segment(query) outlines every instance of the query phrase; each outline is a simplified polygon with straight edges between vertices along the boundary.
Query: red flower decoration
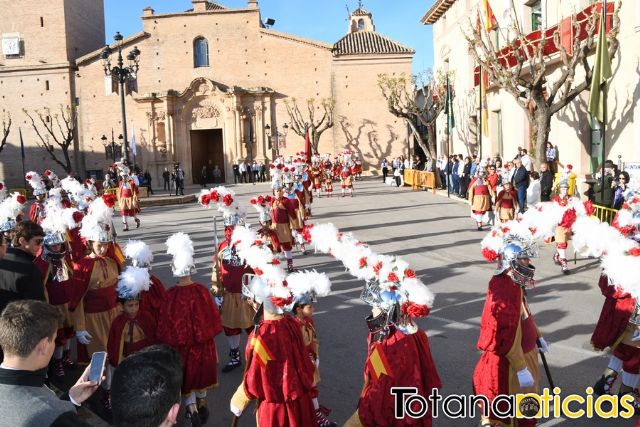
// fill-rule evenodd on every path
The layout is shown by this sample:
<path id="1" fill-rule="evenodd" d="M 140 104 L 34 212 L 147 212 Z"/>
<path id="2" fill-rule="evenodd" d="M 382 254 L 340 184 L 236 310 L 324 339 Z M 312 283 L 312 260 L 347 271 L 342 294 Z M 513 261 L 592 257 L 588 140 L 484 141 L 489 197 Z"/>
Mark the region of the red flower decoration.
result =
<path id="1" fill-rule="evenodd" d="M 70 201 L 66 199 L 63 199 L 61 202 L 63 208 L 71 208 L 71 206 L 72 206 Z"/>
<path id="2" fill-rule="evenodd" d="M 431 312 L 427 306 L 417 304 L 407 301 L 402 304 L 401 308 L 404 313 L 409 316 L 415 318 L 424 317 L 426 316 Z"/>
<path id="3" fill-rule="evenodd" d="M 32 178 L 32 175 L 29 174 L 25 176 L 26 180 L 28 181 L 32 180 L 33 176 Z"/>
<path id="4" fill-rule="evenodd" d="M 373 266 L 373 270 L 375 274 L 379 274 L 379 272 L 382 267 L 382 263 L 380 261 Z"/>
<path id="5" fill-rule="evenodd" d="M 624 202 L 622 206 L 622 209 L 626 209 L 624 210 L 630 209 L 630 207 L 628 203 L 626 202 Z"/>
<path id="6" fill-rule="evenodd" d="M 86 185 L 91 184 L 91 183 L 90 179 L 86 179 L 85 182 Z"/>
<path id="7" fill-rule="evenodd" d="M 571 208 L 573 209 L 569 209 L 565 212 L 559 225 L 562 227 L 569 229 L 572 227 L 575 222 L 577 217 L 575 209 Z"/>
<path id="8" fill-rule="evenodd" d="M 537 228 L 535 227 L 530 227 L 529 229 L 533 236 L 534 235 L 535 235 L 537 231 Z"/>
<path id="9" fill-rule="evenodd" d="M 263 203 L 264 205 L 265 199 L 261 194 L 259 197 L 258 195 L 257 202 L 262 205 Z"/>
<path id="10" fill-rule="evenodd" d="M 211 200 L 217 203 L 219 200 L 220 196 L 218 192 L 214 190 L 212 190 L 210 194 Z"/>
<path id="11" fill-rule="evenodd" d="M 281 170 L 284 168 L 284 165 L 280 163 L 280 164 L 277 165 L 277 167 L 280 171 Z"/>
<path id="12" fill-rule="evenodd" d="M 51 170 L 47 170 L 49 169 L 45 170 L 44 175 L 48 177 L 52 174 Z"/>
<path id="13" fill-rule="evenodd" d="M 18 195 L 16 199 L 19 204 L 23 204 L 26 203 L 27 199 L 24 195 Z"/>
<path id="14" fill-rule="evenodd" d="M 635 257 L 639 257 L 640 255 L 640 248 L 636 247 L 637 248 L 633 248 L 628 251 L 628 254 Z"/>
<path id="15" fill-rule="evenodd" d="M 223 198 L 223 201 L 224 205 L 229 206 L 233 203 L 233 199 L 231 195 L 230 194 L 226 194 Z"/>
<path id="16" fill-rule="evenodd" d="M 304 242 L 309 243 L 311 242 L 311 236 L 310 231 L 313 226 L 312 224 L 310 225 L 305 225 L 303 229 L 302 237 Z"/>
<path id="17" fill-rule="evenodd" d="M 280 308 L 284 307 L 290 304 L 294 300 L 291 296 L 287 298 L 272 297 L 270 298 L 273 305 Z"/>
<path id="18" fill-rule="evenodd" d="M 0 182 L 0 191 L 4 189 L 4 184 Z"/>
<path id="19" fill-rule="evenodd" d="M 636 196 L 634 197 L 633 197 L 631 201 L 633 204 L 637 204 L 640 203 L 640 198 Z"/>
<path id="20" fill-rule="evenodd" d="M 84 217 L 84 215 L 79 211 L 75 211 L 72 215 L 72 217 L 75 223 L 80 223 Z"/>
<path id="21" fill-rule="evenodd" d="M 494 262 L 497 258 L 497 256 L 498 256 L 496 252 L 489 248 L 483 248 L 482 250 L 482 254 L 485 259 L 490 262 Z"/>
<path id="22" fill-rule="evenodd" d="M 260 269 L 256 267 L 256 268 L 253 269 L 255 274 L 259 276 L 263 275 L 264 272 Z"/>
<path id="23" fill-rule="evenodd" d="M 503 227 L 502 230 L 503 233 L 506 234 L 510 231 L 510 228 L 508 227 Z"/>
<path id="24" fill-rule="evenodd" d="M 270 166 L 270 169 L 275 169 L 275 165 L 274 164 L 270 164 L 269 168 Z"/>
<path id="25" fill-rule="evenodd" d="M 388 278 L 387 278 L 389 282 L 393 282 L 395 283 L 399 282 L 399 279 L 396 273 L 392 272 L 388 274 Z"/>
<path id="26" fill-rule="evenodd" d="M 259 240 L 255 240 L 253 244 L 253 245 L 257 246 L 261 246 L 263 245 L 263 241 L 258 239 Z"/>
<path id="27" fill-rule="evenodd" d="M 255 198 L 251 198 L 253 199 L 250 199 L 250 204 L 254 205 L 258 202 Z"/>
<path id="28" fill-rule="evenodd" d="M 117 200 L 115 195 L 109 193 L 102 195 L 102 198 L 105 204 L 110 208 L 114 207 L 115 204 Z"/>
<path id="29" fill-rule="evenodd" d="M 272 262 L 270 263 L 273 265 L 279 265 L 280 263 L 280 262 L 277 258 L 273 258 Z"/>
<path id="30" fill-rule="evenodd" d="M 265 197 L 265 201 L 268 203 L 270 203 L 273 199 L 274 198 L 269 195 L 268 195 L 266 196 Z"/>
<path id="31" fill-rule="evenodd" d="M 594 209 L 593 204 L 589 199 L 587 202 L 586 200 L 583 204 L 585 208 L 587 216 L 592 216 L 594 213 L 595 211 L 595 207 Z"/>
<path id="32" fill-rule="evenodd" d="M 404 276 L 407 278 L 412 278 L 410 279 L 416 278 L 416 275 L 414 270 L 412 269 L 406 269 L 404 273 Z"/>
<path id="33" fill-rule="evenodd" d="M 498 233 L 497 230 L 493 230 L 491 233 L 492 238 L 493 237 L 496 237 L 497 233 Z"/>
<path id="34" fill-rule="evenodd" d="M 361 257 L 359 261 L 359 268 L 363 268 L 367 266 L 367 258 L 365 257 Z"/>
<path id="35" fill-rule="evenodd" d="M 211 199 L 210 194 L 204 194 L 200 196 L 200 204 L 203 206 L 208 206 L 210 203 Z"/>

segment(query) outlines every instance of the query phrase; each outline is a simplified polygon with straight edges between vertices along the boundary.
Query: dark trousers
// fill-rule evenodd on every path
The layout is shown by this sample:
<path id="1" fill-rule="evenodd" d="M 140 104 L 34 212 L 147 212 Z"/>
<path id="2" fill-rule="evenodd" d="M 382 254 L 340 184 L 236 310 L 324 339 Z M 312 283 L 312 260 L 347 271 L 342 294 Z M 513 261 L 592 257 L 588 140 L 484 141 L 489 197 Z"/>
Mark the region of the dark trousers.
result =
<path id="1" fill-rule="evenodd" d="M 388 174 L 388 168 L 382 168 L 383 182 L 384 183 L 386 183 L 386 179 Z"/>
<path id="2" fill-rule="evenodd" d="M 466 198 L 467 196 L 467 191 L 470 184 L 470 178 L 466 176 L 465 176 L 461 178 L 460 179 L 460 189 L 459 193 L 461 197 Z"/>
<path id="3" fill-rule="evenodd" d="M 441 184 L 440 186 L 442 190 L 446 190 L 447 188 L 446 181 L 447 183 L 446 175 L 444 171 L 443 170 L 439 170 L 440 184 Z"/>
<path id="4" fill-rule="evenodd" d="M 517 188 L 517 194 L 518 202 L 520 210 L 519 209 L 520 214 L 525 212 L 527 195 L 527 190 L 526 186 L 522 185 Z"/>
<path id="5" fill-rule="evenodd" d="M 163 179 L 163 184 L 164 182 L 163 189 L 165 191 L 169 191 L 170 189 L 170 182 L 168 178 L 167 179 Z"/>
<path id="6" fill-rule="evenodd" d="M 179 195 L 184 195 L 184 181 L 182 180 L 176 180 L 175 182 L 176 186 L 176 190 L 175 195 L 177 196 L 179 192 L 181 194 Z"/>
<path id="7" fill-rule="evenodd" d="M 248 181 L 247 172 L 245 171 L 246 172 L 242 172 L 242 183 L 247 183 Z"/>
<path id="8" fill-rule="evenodd" d="M 452 180 L 453 192 L 453 193 L 458 194 L 460 193 L 460 176 L 455 173 L 451 175 Z"/>

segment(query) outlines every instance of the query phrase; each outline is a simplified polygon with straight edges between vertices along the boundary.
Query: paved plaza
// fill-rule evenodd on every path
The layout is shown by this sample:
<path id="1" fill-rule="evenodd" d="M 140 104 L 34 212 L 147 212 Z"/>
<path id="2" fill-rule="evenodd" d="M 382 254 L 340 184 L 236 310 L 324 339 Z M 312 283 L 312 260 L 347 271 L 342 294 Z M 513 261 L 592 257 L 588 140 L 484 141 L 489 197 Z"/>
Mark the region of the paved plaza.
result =
<path id="1" fill-rule="evenodd" d="M 370 244 L 376 252 L 402 256 L 437 296 L 430 316 L 418 322 L 428 333 L 435 361 L 444 385 L 443 394 L 470 394 L 472 373 L 480 353 L 475 349 L 486 288 L 495 266 L 481 258 L 479 243 L 485 233 L 478 232 L 469 216 L 469 207 L 458 199 L 451 199 L 429 192 L 385 186 L 379 180 L 356 182 L 356 198 L 322 198 L 314 200 L 312 224 L 330 222 L 344 232 L 352 232 L 357 238 Z M 552 247 L 540 248 L 540 257 L 536 262 L 537 287 L 529 292 L 530 305 L 542 333 L 552 347 L 548 358 L 555 384 L 562 389 L 562 395 L 585 392 L 585 388 L 593 384 L 607 364 L 608 356 L 593 351 L 589 341 L 603 301 L 597 283 L 599 268 L 596 259 L 578 259 L 570 264 L 572 274 L 564 277 L 551 260 Z M 329 257 L 313 254 L 304 257 L 295 252 L 295 267 L 301 269 L 316 269 L 329 275 L 333 286 L 332 295 L 317 302 L 315 318 L 320 341 L 321 364 L 320 403 L 334 410 L 330 417 L 341 425 L 354 413 L 363 382 L 363 366 L 366 356 L 366 329 L 364 318 L 370 309 L 358 299 L 363 283 L 347 274 L 341 264 Z M 174 283 L 163 243 L 169 235 L 178 231 L 189 233 L 194 241 L 198 271 L 195 279 L 208 286 L 210 282 L 214 236 L 212 219 L 216 212 L 193 205 L 146 208 L 142 215 L 142 229 L 119 234 L 119 240 L 124 243 L 127 238 L 140 238 L 151 246 L 156 255 L 153 271 L 168 287 Z M 214 425 L 230 425 L 229 398 L 241 381 L 242 369 L 228 374 L 219 373 L 219 387 L 208 394 Z M 268 184 L 232 186 L 248 212 L 248 223 L 257 224 L 257 215 L 247 202 L 252 195 L 268 193 Z M 634 424 L 627 420 L 574 420 L 552 419 L 542 425 L 593 426 L 625 426 Z M 474 420 L 453 420 L 440 418 L 434 421 L 435 426 L 473 426 Z M 228 348 L 223 334 L 217 340 L 220 367 L 226 362 Z M 248 410 L 238 425 L 255 424 L 252 411 Z"/>

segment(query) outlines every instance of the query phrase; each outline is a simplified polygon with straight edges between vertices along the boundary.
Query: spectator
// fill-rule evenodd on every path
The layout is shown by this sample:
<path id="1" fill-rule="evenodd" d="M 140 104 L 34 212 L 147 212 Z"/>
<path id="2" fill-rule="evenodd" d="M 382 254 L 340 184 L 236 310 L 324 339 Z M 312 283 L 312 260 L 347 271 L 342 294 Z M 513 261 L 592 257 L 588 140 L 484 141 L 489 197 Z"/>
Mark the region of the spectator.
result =
<path id="1" fill-rule="evenodd" d="M 395 172 L 397 168 L 398 170 L 399 164 L 399 160 L 398 158 L 394 158 L 392 161 L 392 171 L 394 174 L 395 177 Z"/>
<path id="2" fill-rule="evenodd" d="M 239 170 L 241 178 L 241 182 L 243 183 L 247 183 L 248 181 L 247 170 L 247 166 L 245 162 L 243 161 L 242 161 L 239 166 Z"/>
<path id="3" fill-rule="evenodd" d="M 258 182 L 259 174 L 259 166 L 257 162 L 255 161 L 254 161 L 251 168 L 252 176 L 252 181 L 254 182 Z"/>
<path id="4" fill-rule="evenodd" d="M 401 185 L 404 186 L 404 172 L 406 168 L 408 159 L 406 161 L 403 157 L 403 155 L 399 160 L 399 168 L 401 181 Z"/>
<path id="5" fill-rule="evenodd" d="M 117 427 L 171 426 L 177 424 L 177 419 L 180 406 L 180 393 L 182 382 L 182 370 L 179 354 L 171 347 L 158 345 L 145 348 L 123 360 L 113 374 L 112 385 L 113 424 Z"/>
<path id="6" fill-rule="evenodd" d="M 45 384 L 47 368 L 55 348 L 56 331 L 62 319 L 59 309 L 44 302 L 31 300 L 13 301 L 4 309 L 0 318 L 0 344 L 6 356 L 0 367 L 0 414 L 1 424 L 5 426 L 89 426 L 76 414 L 75 406 L 79 406 L 97 390 L 97 383 L 88 381 L 89 367 L 87 367 L 78 381 L 61 400 Z"/>
<path id="7" fill-rule="evenodd" d="M 525 167 L 528 172 L 530 172 L 533 170 L 533 166 L 532 161 L 526 149 L 522 148 L 520 152 L 520 156 L 519 157 L 521 161 L 523 166 Z"/>
<path id="8" fill-rule="evenodd" d="M 393 173 L 393 174 L 396 184 L 397 187 L 400 187 L 401 183 L 402 183 L 401 170 L 400 168 L 396 168 Z"/>
<path id="9" fill-rule="evenodd" d="M 546 147 L 545 156 L 547 164 L 548 162 L 549 170 L 553 173 L 557 172 L 556 171 L 556 165 L 558 158 L 557 154 L 557 150 L 553 145 L 551 142 L 547 142 Z"/>
<path id="10" fill-rule="evenodd" d="M 386 179 L 388 174 L 388 163 L 386 158 L 382 160 L 381 166 L 383 181 L 383 183 L 386 183 Z"/>
<path id="11" fill-rule="evenodd" d="M 540 175 L 536 171 L 530 173 L 531 181 L 529 186 L 527 189 L 527 203 L 529 206 L 533 206 L 537 204 L 541 201 L 541 188 Z"/>
<path id="12" fill-rule="evenodd" d="M 497 174 L 496 167 L 493 163 L 488 166 L 488 170 L 487 181 L 495 200 L 495 196 L 498 194 L 497 189 L 497 188 L 499 184 L 500 176 Z"/>
<path id="13" fill-rule="evenodd" d="M 446 156 L 442 155 L 437 161 L 437 171 L 439 175 L 440 181 L 440 190 L 446 190 L 447 186 L 447 172 L 448 160 Z"/>
<path id="14" fill-rule="evenodd" d="M 207 184 L 207 166 L 205 165 L 203 165 L 201 171 L 200 180 L 201 188 L 205 188 Z"/>
<path id="15" fill-rule="evenodd" d="M 149 170 L 145 171 L 144 176 L 145 183 L 148 189 L 149 193 L 149 194 L 153 195 L 152 184 L 152 177 L 149 171 L 147 171 Z"/>
<path id="16" fill-rule="evenodd" d="M 175 195 L 178 196 L 178 192 L 180 195 L 184 195 L 184 179 L 185 177 L 183 169 L 180 167 L 180 163 L 177 163 L 174 168 L 175 191 Z"/>
<path id="17" fill-rule="evenodd" d="M 11 243 L 11 239 L 8 234 L 8 232 L 0 232 L 0 260 L 2 260 L 6 254 L 7 250 Z"/>
<path id="18" fill-rule="evenodd" d="M 112 177 L 108 172 L 106 175 L 105 173 L 104 179 L 102 184 L 103 190 L 107 190 L 113 188 L 117 188 L 117 186 Z"/>
<path id="19" fill-rule="evenodd" d="M 241 179 L 239 167 L 238 160 L 236 160 L 232 167 L 233 168 L 234 180 L 234 184 L 237 184 Z"/>
<path id="20" fill-rule="evenodd" d="M 475 155 L 473 155 L 471 160 L 470 175 L 469 174 L 470 179 L 475 176 L 476 176 L 476 172 L 478 164 L 477 156 Z"/>
<path id="21" fill-rule="evenodd" d="M 264 162 L 261 162 L 259 166 L 259 178 L 260 182 L 266 182 L 266 166 Z"/>
<path id="22" fill-rule="evenodd" d="M 403 160 L 402 161 L 402 167 L 403 171 L 408 169 L 412 169 L 413 168 L 409 159 L 404 159 L 404 156 L 402 156 Z"/>
<path id="23" fill-rule="evenodd" d="M 527 189 L 529 185 L 529 173 L 522 163 L 521 158 L 515 158 L 514 161 L 514 172 L 512 180 L 513 186 L 517 192 L 518 204 L 520 213 L 524 213 L 526 208 L 527 194 Z"/>
<path id="24" fill-rule="evenodd" d="M 595 203 L 600 206 L 609 207 L 613 206 L 613 201 L 615 192 L 613 183 L 616 175 L 615 166 L 611 160 L 606 160 L 604 164 L 604 171 L 601 166 L 599 171 L 595 176 L 596 181 L 593 189 L 594 193 Z M 602 175 L 604 172 L 604 191 L 603 193 L 602 179 Z"/>
<path id="25" fill-rule="evenodd" d="M 549 202 L 551 199 L 551 193 L 553 189 L 553 184 L 554 176 L 553 172 L 549 169 L 549 165 L 546 163 L 542 163 L 540 166 L 540 198 L 542 202 Z"/>
<path id="26" fill-rule="evenodd" d="M 460 190 L 459 194 L 461 198 L 466 199 L 467 197 L 467 192 L 471 179 L 471 166 L 472 164 L 471 159 L 468 155 L 464 160 L 464 163 L 462 167 L 462 173 L 460 179 Z M 460 172 L 460 166 L 459 169 Z"/>
<path id="27" fill-rule="evenodd" d="M 163 181 L 163 191 L 171 191 L 170 182 L 171 174 L 168 169 L 169 168 L 165 168 L 163 174 L 162 173 Z"/>
<path id="28" fill-rule="evenodd" d="M 455 155 L 453 158 L 453 163 L 451 175 L 452 185 L 452 192 L 455 194 L 460 194 L 460 180 L 459 169 L 461 169 L 462 168 L 460 164 L 459 158 Z"/>
<path id="29" fill-rule="evenodd" d="M 0 312 L 12 301 L 28 299 L 45 301 L 44 282 L 40 272 L 33 263 L 43 244 L 44 232 L 40 225 L 30 221 L 19 222 L 15 229 L 13 240 L 13 247 L 7 249 L 7 253 L 0 262 Z"/>
<path id="30" fill-rule="evenodd" d="M 620 171 L 618 174 L 618 180 L 613 182 L 615 189 L 614 198 L 612 208 L 615 209 L 620 209 L 625 201 L 629 191 L 628 185 L 630 178 L 628 172 L 624 171 Z"/>
<path id="31" fill-rule="evenodd" d="M 216 184 L 222 183 L 222 171 L 220 170 L 218 165 L 215 165 L 213 171 L 213 179 Z"/>

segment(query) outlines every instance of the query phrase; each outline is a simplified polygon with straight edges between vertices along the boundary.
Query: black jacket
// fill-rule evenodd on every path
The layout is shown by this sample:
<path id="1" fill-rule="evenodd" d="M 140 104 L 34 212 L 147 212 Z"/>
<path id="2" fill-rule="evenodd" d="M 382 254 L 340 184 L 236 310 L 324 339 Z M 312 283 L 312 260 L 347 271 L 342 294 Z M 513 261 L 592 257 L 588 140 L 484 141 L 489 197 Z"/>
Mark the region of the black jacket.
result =
<path id="1" fill-rule="evenodd" d="M 39 300 L 45 301 L 44 285 L 42 276 L 39 270 L 33 262 L 35 258 L 23 250 L 15 248 L 9 248 L 5 256 L 0 262 L 0 312 L 12 301 L 28 299 Z"/>
<path id="2" fill-rule="evenodd" d="M 615 193 L 615 189 L 612 188 L 613 176 L 607 174 L 604 179 L 605 180 L 604 191 L 604 198 L 602 195 L 602 178 L 597 179 L 593 189 L 594 191 L 594 199 L 596 204 L 601 206 L 608 207 L 612 207 Z"/>
<path id="3" fill-rule="evenodd" d="M 524 185 L 524 188 L 528 188 L 529 184 L 529 173 L 525 167 L 521 166 L 522 167 L 517 168 L 513 176 L 512 181 L 514 188 L 518 188 Z"/>
<path id="4" fill-rule="evenodd" d="M 541 172 L 540 175 L 541 194 L 543 201 L 550 201 L 550 195 L 552 191 L 553 187 L 554 176 L 551 171 L 547 170 L 548 171 Z"/>

